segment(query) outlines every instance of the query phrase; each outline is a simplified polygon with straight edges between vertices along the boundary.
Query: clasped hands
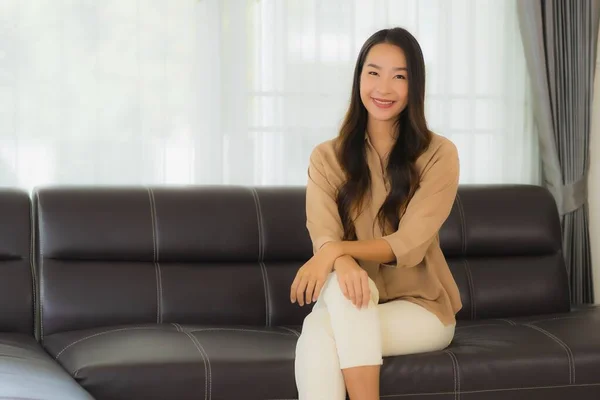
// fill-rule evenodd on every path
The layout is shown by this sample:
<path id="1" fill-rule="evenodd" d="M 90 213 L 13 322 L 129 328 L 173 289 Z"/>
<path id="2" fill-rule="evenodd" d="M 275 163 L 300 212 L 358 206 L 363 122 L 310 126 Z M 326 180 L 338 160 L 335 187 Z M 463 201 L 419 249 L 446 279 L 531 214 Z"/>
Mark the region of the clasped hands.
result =
<path id="1" fill-rule="evenodd" d="M 367 307 L 370 297 L 369 277 L 365 270 L 361 268 L 354 259 L 344 253 L 344 242 L 328 242 L 323 246 L 299 269 L 291 286 L 290 299 L 293 304 L 297 301 L 300 306 L 314 302 L 318 299 L 324 284 L 332 271 L 336 271 L 338 283 L 343 294 L 358 308 Z"/>

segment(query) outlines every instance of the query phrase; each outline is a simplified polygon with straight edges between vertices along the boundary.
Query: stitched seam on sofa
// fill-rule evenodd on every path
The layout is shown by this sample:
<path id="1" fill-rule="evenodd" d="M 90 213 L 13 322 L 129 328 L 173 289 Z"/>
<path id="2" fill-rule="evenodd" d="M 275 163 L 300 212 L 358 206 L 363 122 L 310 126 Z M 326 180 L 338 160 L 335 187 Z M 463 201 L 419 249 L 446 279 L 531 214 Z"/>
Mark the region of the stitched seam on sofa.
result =
<path id="1" fill-rule="evenodd" d="M 453 393 L 455 397 L 455 400 L 459 400 L 459 387 L 457 378 L 457 374 L 458 366 L 456 365 L 454 355 L 448 350 L 443 351 L 450 356 L 452 363 L 453 374 L 454 382 L 454 391 Z"/>
<path id="2" fill-rule="evenodd" d="M 154 213 L 152 205 L 152 197 L 151 193 L 150 188 L 147 188 L 150 209 L 151 223 L 151 227 L 153 251 L 153 262 L 155 263 L 157 258 L 156 255 L 156 242 L 155 233 L 156 235 L 155 226 Z"/>
<path id="3" fill-rule="evenodd" d="M 300 332 L 297 331 L 293 329 L 286 327 L 283 326 L 279 327 L 279 328 L 287 330 L 293 333 L 298 337 L 300 337 Z"/>
<path id="4" fill-rule="evenodd" d="M 160 282 L 160 269 L 159 264 L 155 262 L 154 264 L 155 270 L 156 289 L 157 293 L 156 298 L 157 304 L 157 308 L 156 323 L 161 323 L 161 309 Z"/>
<path id="5" fill-rule="evenodd" d="M 263 226 L 263 218 L 258 193 L 255 188 L 251 188 L 252 195 L 255 203 L 255 207 L 257 219 L 259 246 L 258 257 L 258 261 L 261 269 L 261 273 L 263 280 L 265 300 L 265 320 L 266 326 L 271 326 L 270 310 L 270 306 L 268 292 L 268 287 L 266 271 L 266 267 L 263 262 L 264 258 L 264 249 Z"/>
<path id="6" fill-rule="evenodd" d="M 258 261 L 263 261 L 263 246 L 262 244 L 263 236 L 261 220 L 262 217 L 258 198 L 258 194 L 255 188 L 250 188 L 253 198 L 255 205 L 255 209 L 257 221 L 258 237 Z"/>
<path id="7" fill-rule="evenodd" d="M 256 333 L 273 334 L 285 336 L 295 336 L 295 334 L 291 333 L 280 332 L 270 331 L 263 331 L 250 329 L 238 328 L 198 328 L 200 329 L 196 329 L 188 331 L 188 332 L 192 333 L 196 332 L 215 331 L 228 331 L 251 332 Z"/>
<path id="8" fill-rule="evenodd" d="M 156 245 L 156 264 L 158 272 L 158 284 L 160 296 L 159 299 L 159 311 L 160 309 L 159 318 L 159 323 L 163 323 L 163 296 L 162 277 L 162 273 L 160 263 L 160 247 L 158 231 L 158 223 L 155 197 L 153 189 L 149 187 L 152 200 L 152 204 L 154 219 L 154 227 L 155 233 L 154 238 Z"/>
<path id="9" fill-rule="evenodd" d="M 508 326 L 505 324 L 492 323 L 489 323 L 485 324 L 478 324 L 463 326 L 456 326 L 456 329 L 465 329 L 477 327 L 491 327 L 504 326 Z"/>
<path id="10" fill-rule="evenodd" d="M 35 239 L 34 212 L 33 207 L 30 203 L 30 247 L 29 251 L 30 259 L 30 267 L 32 275 L 32 283 L 33 305 L 33 314 L 34 322 L 33 320 L 34 330 L 34 337 L 38 336 L 37 335 L 38 318 L 37 303 L 38 302 L 37 295 L 37 276 L 35 268 L 35 256 L 34 247 Z"/>
<path id="11" fill-rule="evenodd" d="M 517 391 L 531 390 L 550 389 L 572 388 L 583 387 L 591 387 L 600 386 L 600 383 L 591 383 L 587 384 L 579 384 L 567 385 L 547 386 L 531 387 L 517 388 L 506 388 L 492 389 L 470 390 L 464 390 L 460 393 L 467 394 L 474 394 L 479 393 Z M 424 392 L 420 393 L 410 393 L 402 394 L 384 395 L 380 395 L 381 399 L 382 398 L 404 397 L 409 396 L 422 396 L 445 395 L 454 394 L 451 392 L 432 392 L 430 393 Z"/>
<path id="12" fill-rule="evenodd" d="M 260 268 L 263 281 L 264 294 L 265 298 L 265 304 L 266 322 L 265 320 L 266 326 L 270 326 L 271 325 L 269 308 L 268 293 L 268 280 L 267 275 L 266 266 L 263 261 L 259 261 Z"/>
<path id="13" fill-rule="evenodd" d="M 456 365 L 456 377 L 457 384 L 456 395 L 456 399 L 458 400 L 460 399 L 461 389 L 461 382 L 460 369 L 458 360 L 456 356 L 450 349 L 446 351 L 450 354 L 454 361 Z"/>
<path id="14" fill-rule="evenodd" d="M 472 281 L 472 277 L 468 263 L 465 257 L 462 260 L 466 275 L 469 289 L 470 296 L 471 310 L 471 320 L 475 320 L 475 307 L 474 286 Z"/>
<path id="15" fill-rule="evenodd" d="M 153 252 L 153 262 L 155 269 L 156 291 L 156 300 L 157 304 L 156 311 L 156 322 L 160 324 L 160 316 L 161 312 L 160 307 L 160 299 L 159 276 L 159 272 L 157 262 L 157 254 L 156 235 L 156 231 L 155 227 L 156 223 L 155 218 L 153 203 L 153 197 L 150 188 L 147 188 L 148 195 L 150 207 L 151 225 L 152 236 Z"/>
<path id="16" fill-rule="evenodd" d="M 185 329 L 178 323 L 172 323 L 172 325 L 174 325 L 179 332 L 185 332 Z"/>
<path id="17" fill-rule="evenodd" d="M 569 367 L 569 383 L 574 385 L 575 381 L 575 367 L 574 356 L 570 349 L 568 345 L 559 338 L 547 331 L 542 328 L 533 325 L 527 324 L 522 325 L 529 327 L 538 331 L 544 334 L 552 339 L 560 345 L 566 351 L 568 359 Z"/>
<path id="18" fill-rule="evenodd" d="M 509 319 L 503 319 L 499 318 L 496 320 L 504 321 L 508 323 L 513 326 L 514 326 L 518 325 L 513 321 Z"/>
<path id="19" fill-rule="evenodd" d="M 155 327 L 129 327 L 123 328 L 113 329 L 93 334 L 77 340 L 71 343 L 66 346 L 60 351 L 58 353 L 55 357 L 56 361 L 67 349 L 77 344 L 92 338 L 103 335 L 116 332 L 134 330 L 158 330 L 161 328 Z"/>
<path id="20" fill-rule="evenodd" d="M 268 324 L 266 325 L 270 327 L 272 326 L 272 301 L 269 299 L 271 298 L 270 293 L 271 293 L 269 280 L 268 271 L 266 265 L 263 260 L 262 262 L 261 260 L 261 265 L 264 272 L 264 278 L 266 294 L 268 315 L 267 320 Z"/>
<path id="21" fill-rule="evenodd" d="M 466 256 L 467 245 L 466 226 L 466 220 L 463 206 L 462 201 L 459 194 L 457 192 L 456 196 L 457 204 L 459 208 L 459 213 L 461 220 L 461 244 L 463 256 L 467 257 Z"/>
<path id="22" fill-rule="evenodd" d="M 188 332 L 181 332 L 189 337 L 192 342 L 198 350 L 202 356 L 205 368 L 205 399 L 212 400 L 212 370 L 209 358 L 203 347 L 197 339 L 197 338 Z M 208 388 L 206 391 L 206 387 Z"/>
<path id="23" fill-rule="evenodd" d="M 159 319 L 158 323 L 162 323 L 163 321 L 163 299 L 162 278 L 162 274 L 160 264 L 159 262 L 156 262 L 157 274 L 157 279 L 159 291 L 159 300 L 158 305 L 159 303 Z"/>
<path id="24" fill-rule="evenodd" d="M 42 281 L 43 275 L 42 271 L 44 263 L 40 261 L 40 272 L 38 285 L 40 289 L 39 300 L 38 298 L 39 304 L 39 310 L 40 332 L 40 342 L 43 343 L 44 336 L 43 317 L 43 301 L 42 303 L 43 295 L 43 288 Z M 43 259 L 42 250 L 42 240 L 40 234 L 38 238 L 39 242 L 39 250 L 40 260 Z M 34 191 L 33 194 L 36 204 L 40 204 L 39 196 L 37 191 Z M 35 234 L 35 230 L 32 228 L 32 234 Z"/>
<path id="25" fill-rule="evenodd" d="M 557 320 L 572 319 L 580 319 L 583 317 L 579 316 L 567 316 L 563 317 L 559 317 L 542 319 L 541 319 L 528 322 L 529 324 L 533 324 L 541 322 Z"/>

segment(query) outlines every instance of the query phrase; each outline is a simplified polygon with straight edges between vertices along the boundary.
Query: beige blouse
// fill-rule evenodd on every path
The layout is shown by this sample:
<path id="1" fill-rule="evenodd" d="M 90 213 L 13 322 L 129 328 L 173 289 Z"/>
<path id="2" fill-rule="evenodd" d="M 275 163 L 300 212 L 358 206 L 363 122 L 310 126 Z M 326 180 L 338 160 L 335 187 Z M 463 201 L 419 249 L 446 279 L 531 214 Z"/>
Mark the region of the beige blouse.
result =
<path id="1" fill-rule="evenodd" d="M 459 291 L 440 247 L 439 230 L 451 211 L 458 187 L 459 173 L 459 161 L 457 149 L 451 141 L 434 133 L 430 147 L 417 159 L 417 167 L 420 174 L 420 186 L 409 203 L 396 231 L 383 235 L 376 216 L 387 195 L 389 187 L 382 161 L 365 133 L 365 145 L 367 149 L 367 160 L 371 175 L 371 186 L 364 203 L 363 213 L 354 216 L 357 239 L 362 240 L 382 238 L 388 242 L 396 257 L 396 263 L 382 264 L 375 262 L 358 261 L 378 287 L 381 303 L 400 298 L 422 306 L 436 315 L 444 325 L 455 323 L 455 315 L 462 307 Z M 315 252 L 327 242 L 342 240 L 343 230 L 335 199 L 337 190 L 345 181 L 344 174 L 337 160 L 334 147 L 337 137 L 317 145 L 310 156 L 306 197 L 307 226 Z"/>

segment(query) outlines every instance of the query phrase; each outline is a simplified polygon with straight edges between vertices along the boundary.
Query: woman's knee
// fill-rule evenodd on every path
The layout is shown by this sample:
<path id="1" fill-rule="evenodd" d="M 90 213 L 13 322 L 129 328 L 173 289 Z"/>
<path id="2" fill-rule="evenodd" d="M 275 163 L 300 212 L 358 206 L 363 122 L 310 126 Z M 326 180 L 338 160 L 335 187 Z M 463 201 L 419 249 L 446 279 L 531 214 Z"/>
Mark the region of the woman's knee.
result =
<path id="1" fill-rule="evenodd" d="M 305 318 L 300 336 L 298 339 L 296 347 L 296 357 L 301 359 L 307 357 L 313 360 L 315 354 L 321 357 L 329 355 L 337 358 L 337 354 L 336 345 L 327 310 L 323 309 L 314 310 Z"/>
<path id="2" fill-rule="evenodd" d="M 310 341 L 317 339 L 325 340 L 325 339 L 329 338 L 333 339 L 333 335 L 328 313 L 326 309 L 313 309 L 305 318 L 303 324 L 300 339 L 306 338 Z"/>
<path id="3" fill-rule="evenodd" d="M 351 305 L 352 303 L 344 294 L 340 286 L 338 279 L 337 273 L 335 271 L 329 274 L 328 279 L 324 285 L 322 291 L 321 295 L 324 299 L 326 303 L 332 304 L 340 301 L 344 303 Z M 379 292 L 376 285 L 372 279 L 367 278 L 370 292 L 370 297 L 372 305 L 376 305 L 379 300 Z"/>

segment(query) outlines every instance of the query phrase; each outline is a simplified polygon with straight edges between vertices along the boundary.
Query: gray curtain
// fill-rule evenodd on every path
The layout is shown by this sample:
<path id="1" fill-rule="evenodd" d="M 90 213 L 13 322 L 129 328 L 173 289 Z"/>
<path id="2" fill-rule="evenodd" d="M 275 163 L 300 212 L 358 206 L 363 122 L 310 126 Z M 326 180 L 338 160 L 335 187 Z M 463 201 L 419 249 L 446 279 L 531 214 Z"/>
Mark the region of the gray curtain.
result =
<path id="1" fill-rule="evenodd" d="M 571 300 L 573 304 L 590 303 L 594 302 L 593 293 L 587 198 L 587 182 L 589 166 L 589 146 L 596 46 L 600 13 L 600 0 L 517 0 L 521 34 L 532 84 L 534 113 L 538 132 L 542 167 L 543 184 L 551 191 L 556 200 L 561 217 L 563 236 L 563 249 L 570 280 Z"/>

